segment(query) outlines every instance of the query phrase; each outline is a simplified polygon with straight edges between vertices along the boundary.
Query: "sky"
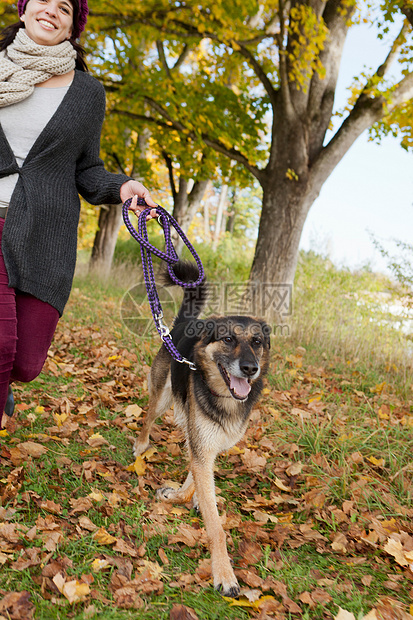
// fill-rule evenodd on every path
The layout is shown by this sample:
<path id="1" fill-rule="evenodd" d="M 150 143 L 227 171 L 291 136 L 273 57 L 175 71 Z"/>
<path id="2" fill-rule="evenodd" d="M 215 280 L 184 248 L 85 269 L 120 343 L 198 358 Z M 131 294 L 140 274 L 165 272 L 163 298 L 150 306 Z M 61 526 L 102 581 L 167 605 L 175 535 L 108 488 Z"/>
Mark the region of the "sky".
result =
<path id="1" fill-rule="evenodd" d="M 330 176 L 310 211 L 304 228 L 300 247 L 306 250 L 313 249 L 329 255 L 335 264 L 355 269 L 368 264 L 376 271 L 386 271 L 386 262 L 372 243 L 371 234 L 385 246 L 391 248 L 391 238 L 413 243 L 413 152 L 406 152 L 400 145 L 400 140 L 387 136 L 380 145 L 368 141 L 368 136 L 366 131 L 354 144 Z M 353 27 L 349 33 L 344 50 L 335 104 L 339 107 L 346 101 L 346 89 L 351 83 L 352 77 L 360 73 L 364 66 L 377 68 L 387 55 L 388 45 L 377 39 L 375 30 L 367 25 Z"/>

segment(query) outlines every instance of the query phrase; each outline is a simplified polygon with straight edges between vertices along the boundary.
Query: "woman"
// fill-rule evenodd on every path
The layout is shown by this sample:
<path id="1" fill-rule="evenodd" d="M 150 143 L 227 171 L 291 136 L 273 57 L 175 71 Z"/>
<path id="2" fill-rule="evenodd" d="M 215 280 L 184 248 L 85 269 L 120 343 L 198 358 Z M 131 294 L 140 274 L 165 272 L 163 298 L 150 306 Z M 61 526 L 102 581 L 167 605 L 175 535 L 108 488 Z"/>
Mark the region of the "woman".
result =
<path id="1" fill-rule="evenodd" d="M 76 41 L 85 27 L 88 11 L 87 0 L 18 0 L 19 22 L 5 29 L 0 38 L 0 235 L 1 241 L 0 264 L 0 426 L 3 410 L 9 415 L 13 414 L 14 402 L 10 383 L 16 380 L 30 382 L 41 372 L 56 326 L 70 294 L 76 258 L 77 232 L 80 204 L 79 193 L 91 204 L 117 204 L 133 196 L 131 209 L 138 212 L 137 197 L 143 197 L 150 207 L 157 207 L 144 185 L 123 175 L 106 171 L 99 157 L 101 129 L 104 117 L 105 95 L 102 85 L 87 73 L 83 49 Z"/>

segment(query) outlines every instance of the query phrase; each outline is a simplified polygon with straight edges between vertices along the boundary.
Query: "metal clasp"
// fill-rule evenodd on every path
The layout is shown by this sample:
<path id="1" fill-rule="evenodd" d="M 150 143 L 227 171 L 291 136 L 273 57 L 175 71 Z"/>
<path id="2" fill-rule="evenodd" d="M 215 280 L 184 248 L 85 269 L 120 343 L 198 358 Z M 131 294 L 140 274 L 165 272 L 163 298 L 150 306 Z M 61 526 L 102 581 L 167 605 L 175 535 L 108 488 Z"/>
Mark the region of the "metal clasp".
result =
<path id="1" fill-rule="evenodd" d="M 196 365 L 191 361 L 186 358 L 181 358 L 183 359 L 176 359 L 176 361 L 180 363 L 184 363 L 188 365 L 191 370 L 195 371 L 196 369 Z"/>
<path id="2" fill-rule="evenodd" d="M 155 315 L 155 319 L 157 323 L 158 330 L 160 334 L 162 340 L 163 342 L 165 338 L 170 337 L 170 331 L 167 325 L 164 324 L 162 320 L 163 316 L 163 312 L 162 311 Z"/>

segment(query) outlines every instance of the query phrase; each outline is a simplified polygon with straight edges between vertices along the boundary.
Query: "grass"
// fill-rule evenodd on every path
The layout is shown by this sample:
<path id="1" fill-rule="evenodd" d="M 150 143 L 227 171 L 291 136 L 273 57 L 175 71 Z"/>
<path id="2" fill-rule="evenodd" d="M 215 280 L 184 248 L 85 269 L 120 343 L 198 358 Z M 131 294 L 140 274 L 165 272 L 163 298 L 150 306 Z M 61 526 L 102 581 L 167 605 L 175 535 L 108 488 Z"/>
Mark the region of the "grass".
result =
<path id="1" fill-rule="evenodd" d="M 243 599 L 245 607 L 235 606 L 215 592 L 201 566 L 209 552 L 203 543 L 170 542 L 186 525 L 195 536 L 203 522 L 187 507 L 177 509 L 158 505 L 154 492 L 166 479 L 182 482 L 186 466 L 184 445 L 169 416 L 155 428 L 157 452 L 147 459 L 145 472 L 138 476 L 132 469 L 131 442 L 141 421 L 126 414 L 129 404 L 147 407 L 146 373 L 159 343 L 156 338 L 144 340 L 131 333 L 121 321 L 119 309 L 125 289 L 137 282 L 132 267 L 117 267 L 110 282 L 99 283 L 86 276 L 78 277 L 43 374 L 29 385 L 17 385 L 18 420 L 1 439 L 0 494 L 0 594 L 29 591 L 36 619 L 99 618 L 118 620 L 129 618 L 168 619 L 174 603 L 191 607 L 200 619 L 226 618 L 234 620 L 263 617 L 317 619 L 335 618 L 340 606 L 360 618 L 372 609 L 384 609 L 383 616 L 397 605 L 411 613 L 413 573 L 385 549 L 392 535 L 408 545 L 413 533 L 411 444 L 413 428 L 413 401 L 407 375 L 410 367 L 409 340 L 401 338 L 393 328 L 370 320 L 365 307 L 360 315 L 359 296 L 391 286 L 380 275 L 340 273 L 318 256 L 301 256 L 296 287 L 291 337 L 273 339 L 271 368 L 264 393 L 243 442 L 217 459 L 218 506 L 229 518 L 230 552 L 243 586 L 252 591 L 258 578 L 262 609 Z M 66 580 L 88 585 L 89 593 L 72 604 L 53 582 L 53 566 Z M 132 586 L 133 599 L 120 599 L 121 585 L 137 579 L 148 564 L 161 575 L 158 580 L 149 572 L 150 587 Z M 24 456 L 22 444 L 32 441 L 48 450 L 39 456 Z M 206 265 L 212 281 L 222 273 L 217 264 Z M 95 538 L 99 527 L 115 539 L 116 543 Z M 100 571 L 92 569 L 95 559 L 106 560 L 108 565 Z M 258 559 L 252 561 L 248 545 L 258 546 Z M 31 552 L 37 560 L 32 566 L 23 567 Z M 241 279 L 245 270 L 240 259 L 236 272 Z M 291 614 L 291 602 L 299 606 L 302 612 Z M 4 529 L 19 524 L 23 531 Z"/>

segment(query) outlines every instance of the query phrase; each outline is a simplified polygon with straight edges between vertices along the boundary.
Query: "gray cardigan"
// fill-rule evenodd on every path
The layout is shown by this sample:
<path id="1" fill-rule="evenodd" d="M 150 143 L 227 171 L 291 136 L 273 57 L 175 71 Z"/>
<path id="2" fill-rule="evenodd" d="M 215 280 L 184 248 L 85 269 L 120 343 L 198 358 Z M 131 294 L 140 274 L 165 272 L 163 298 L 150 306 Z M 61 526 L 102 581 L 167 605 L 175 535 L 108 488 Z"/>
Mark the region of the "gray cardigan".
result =
<path id="1" fill-rule="evenodd" d="M 33 145 L 21 168 L 17 164 L 15 157 L 0 125 L 0 177 L 18 172 L 19 178 L 12 196 L 3 231 L 2 250 L 9 278 L 9 286 L 30 294 L 50 304 L 62 314 L 70 293 L 76 261 L 77 235 L 80 206 L 79 193 L 91 204 L 116 204 L 120 202 L 120 187 L 130 177 L 106 171 L 99 156 L 101 131 L 105 110 L 105 95 L 103 86 L 89 74 L 76 70 L 73 82 L 57 110 Z"/>

